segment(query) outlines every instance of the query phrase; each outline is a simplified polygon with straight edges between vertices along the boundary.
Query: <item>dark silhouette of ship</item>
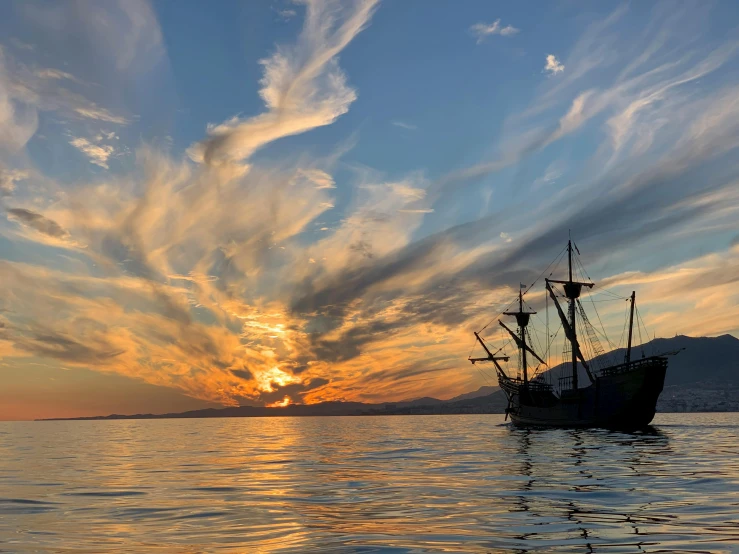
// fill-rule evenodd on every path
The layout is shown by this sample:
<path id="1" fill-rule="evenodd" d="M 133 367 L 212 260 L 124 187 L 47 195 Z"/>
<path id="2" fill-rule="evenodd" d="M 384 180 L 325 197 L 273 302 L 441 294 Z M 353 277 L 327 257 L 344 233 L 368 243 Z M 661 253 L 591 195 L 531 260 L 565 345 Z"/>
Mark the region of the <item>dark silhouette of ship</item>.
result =
<path id="1" fill-rule="evenodd" d="M 508 398 L 507 414 L 516 425 L 550 427 L 597 427 L 625 430 L 634 430 L 647 427 L 654 417 L 658 398 L 663 388 L 668 363 L 667 354 L 632 359 L 632 340 L 634 324 L 635 291 L 629 298 L 628 342 L 624 361 L 602 367 L 593 367 L 586 358 L 585 351 L 594 354 L 590 361 L 596 362 L 603 359 L 603 350 L 598 339 L 599 331 L 591 324 L 579 299 L 584 288 L 592 289 L 595 283 L 573 280 L 573 251 L 580 252 L 570 239 L 566 248 L 568 263 L 568 280 L 545 279 L 545 289 L 555 306 L 565 338 L 564 356 L 571 368 L 570 375 L 556 376 L 551 371 L 535 372 L 549 366 L 533 348 L 528 325 L 535 312 L 526 309 L 523 295 L 535 285 L 519 290 L 516 311 L 506 311 L 500 314 L 514 317 L 517 324 L 517 332 L 508 327 L 503 321 L 499 322 L 519 351 L 519 376 L 511 377 L 503 369 L 500 362 L 508 362 L 509 356 L 499 355 L 503 348 L 493 353 L 478 332 L 473 333 L 488 356 L 468 359 L 474 364 L 478 362 L 491 362 L 495 367 L 500 387 Z M 537 362 L 533 378 L 529 379 L 529 356 Z M 583 369 L 588 382 L 580 383 L 578 367 Z M 566 315 L 558 298 L 566 298 Z M 578 331 L 585 336 L 582 347 L 578 338 Z M 547 353 L 551 342 L 547 329 Z M 588 277 L 581 265 L 583 275 Z M 564 249 L 558 258 L 564 256 Z"/>

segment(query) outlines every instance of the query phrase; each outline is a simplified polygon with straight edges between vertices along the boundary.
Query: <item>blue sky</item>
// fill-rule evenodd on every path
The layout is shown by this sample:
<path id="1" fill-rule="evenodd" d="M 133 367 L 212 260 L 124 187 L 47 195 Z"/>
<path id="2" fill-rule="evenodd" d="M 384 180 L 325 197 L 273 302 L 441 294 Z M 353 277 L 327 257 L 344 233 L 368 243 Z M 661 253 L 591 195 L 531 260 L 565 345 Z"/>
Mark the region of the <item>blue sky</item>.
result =
<path id="1" fill-rule="evenodd" d="M 592 277 L 624 293 L 636 288 L 649 331 L 664 336 L 738 334 L 739 237 L 736 149 L 739 145 L 738 10 L 735 3 L 591 3 L 393 2 L 316 0 L 309 2 L 9 2 L 0 7 L 0 179 L 5 217 L 0 225 L 0 254 L 6 290 L 0 353 L 7 390 L 5 418 L 166 410 L 200 406 L 353 399 L 379 402 L 425 395 L 450 396 L 487 383 L 463 364 L 472 335 L 515 293 L 519 281 L 529 282 L 559 253 L 571 229 Z M 622 309 L 603 312 L 606 327 L 620 331 Z"/>

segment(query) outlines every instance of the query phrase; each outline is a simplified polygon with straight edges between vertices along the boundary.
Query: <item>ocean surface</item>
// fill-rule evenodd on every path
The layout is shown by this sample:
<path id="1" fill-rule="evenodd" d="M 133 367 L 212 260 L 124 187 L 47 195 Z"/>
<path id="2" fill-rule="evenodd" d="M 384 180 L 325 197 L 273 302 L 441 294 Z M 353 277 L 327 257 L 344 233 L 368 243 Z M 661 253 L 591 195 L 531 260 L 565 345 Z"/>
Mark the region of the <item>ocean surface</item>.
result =
<path id="1" fill-rule="evenodd" d="M 651 432 L 631 434 L 594 430 L 523 430 L 507 425 L 499 415 L 269 418 L 0 423 L 0 552 L 389 552 L 739 552 L 739 414 L 658 414 Z"/>

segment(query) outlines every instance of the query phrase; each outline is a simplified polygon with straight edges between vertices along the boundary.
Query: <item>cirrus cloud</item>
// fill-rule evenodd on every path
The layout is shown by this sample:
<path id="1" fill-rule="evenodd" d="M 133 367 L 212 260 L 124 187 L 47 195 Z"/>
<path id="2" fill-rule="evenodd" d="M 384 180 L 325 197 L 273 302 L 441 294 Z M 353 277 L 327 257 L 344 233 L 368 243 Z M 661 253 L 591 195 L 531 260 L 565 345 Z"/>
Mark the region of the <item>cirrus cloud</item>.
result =
<path id="1" fill-rule="evenodd" d="M 476 37 L 477 44 L 481 43 L 488 37 L 493 35 L 508 36 L 512 36 L 520 32 L 520 29 L 516 28 L 511 25 L 501 26 L 501 20 L 498 19 L 489 24 L 480 22 L 473 25 L 469 29 L 471 34 Z"/>

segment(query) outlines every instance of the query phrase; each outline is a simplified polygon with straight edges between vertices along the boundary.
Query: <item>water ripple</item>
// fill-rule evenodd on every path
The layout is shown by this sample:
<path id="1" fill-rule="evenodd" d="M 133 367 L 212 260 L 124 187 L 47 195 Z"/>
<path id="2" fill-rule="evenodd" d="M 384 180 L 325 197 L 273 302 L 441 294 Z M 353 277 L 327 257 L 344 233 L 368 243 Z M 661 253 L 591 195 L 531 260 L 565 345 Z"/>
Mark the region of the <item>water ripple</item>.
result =
<path id="1" fill-rule="evenodd" d="M 501 416 L 356 417 L 18 423 L 0 423 L 0 552 L 302 552 L 405 553 L 436 552 L 739 552 L 739 415 L 733 414 L 658 415 L 654 428 L 645 433 L 628 434 L 594 430 L 520 430 L 504 424 Z"/>

